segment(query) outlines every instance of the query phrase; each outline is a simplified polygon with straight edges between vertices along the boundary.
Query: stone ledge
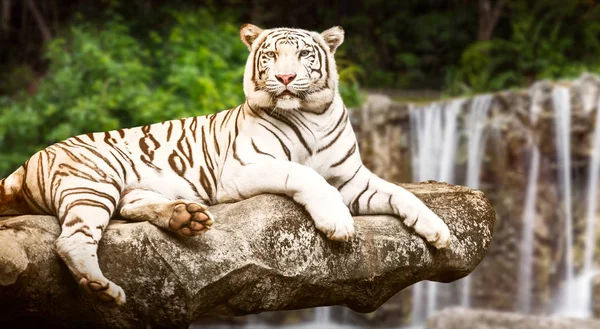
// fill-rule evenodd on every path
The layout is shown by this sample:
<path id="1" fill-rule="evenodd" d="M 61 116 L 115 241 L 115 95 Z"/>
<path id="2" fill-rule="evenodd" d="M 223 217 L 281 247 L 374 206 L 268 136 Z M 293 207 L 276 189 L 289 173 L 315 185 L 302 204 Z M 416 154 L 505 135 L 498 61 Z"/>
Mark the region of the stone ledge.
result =
<path id="1" fill-rule="evenodd" d="M 397 292 L 421 280 L 448 282 L 458 279 L 473 271 L 485 255 L 490 244 L 495 217 L 494 211 L 483 193 L 463 187 L 433 182 L 402 185 L 419 197 L 450 226 L 453 235 L 451 250 L 437 250 L 428 246 L 395 218 L 388 216 L 356 217 L 357 238 L 348 243 L 329 241 L 317 231 L 307 213 L 290 199 L 273 195 L 262 195 L 238 203 L 220 205 L 210 208 L 217 220 L 212 230 L 197 238 L 185 239 L 163 231 L 150 224 L 114 222 L 107 228 L 99 247 L 100 265 L 105 275 L 123 288 L 127 295 L 127 304 L 121 307 L 109 307 L 85 298 L 65 266 L 59 260 L 54 250 L 54 241 L 61 230 L 55 218 L 48 216 L 23 216 L 0 220 L 0 327 L 26 327 L 33 324 L 48 327 L 91 327 L 104 328 L 149 326 L 186 328 L 196 319 L 205 315 L 241 315 L 276 310 L 286 310 L 328 305 L 343 305 L 360 312 L 373 311 Z"/>

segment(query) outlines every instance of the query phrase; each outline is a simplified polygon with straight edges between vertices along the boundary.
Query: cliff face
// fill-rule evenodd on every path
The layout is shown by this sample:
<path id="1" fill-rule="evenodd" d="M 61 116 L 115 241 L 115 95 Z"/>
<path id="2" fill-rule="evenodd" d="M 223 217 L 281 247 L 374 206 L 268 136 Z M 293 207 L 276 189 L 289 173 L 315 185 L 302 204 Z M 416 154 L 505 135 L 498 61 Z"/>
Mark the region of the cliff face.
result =
<path id="1" fill-rule="evenodd" d="M 356 217 L 357 237 L 350 243 L 332 242 L 316 231 L 311 220 L 302 208 L 287 198 L 269 195 L 260 196 L 238 203 L 215 206 L 211 209 L 217 221 L 213 229 L 198 238 L 184 239 L 162 231 L 150 224 L 113 222 L 107 229 L 99 246 L 100 265 L 105 275 L 123 288 L 127 294 L 127 304 L 121 307 L 109 307 L 87 299 L 55 253 L 54 242 L 60 231 L 56 218 L 45 216 L 25 216 L 3 219 L 0 224 L 0 327 L 26 327 L 30 326 L 115 328 L 120 327 L 188 327 L 195 319 L 207 315 L 241 315 L 273 310 L 285 310 L 328 305 L 343 305 L 360 312 L 373 311 L 397 292 L 421 280 L 451 282 L 472 272 L 486 254 L 492 235 L 496 215 L 483 193 L 467 188 L 438 183 L 404 184 L 448 223 L 453 235 L 451 249 L 438 251 L 428 246 L 392 216 Z"/>
<path id="2" fill-rule="evenodd" d="M 466 299 L 472 307 L 539 314 L 553 313 L 561 296 L 560 287 L 564 285 L 569 270 L 578 276 L 586 271 L 586 255 L 591 256 L 587 263 L 598 264 L 600 257 L 600 224 L 589 230 L 590 223 L 598 222 L 598 193 L 592 193 L 592 187 L 598 188 L 599 182 L 593 180 L 594 154 L 600 152 L 594 139 L 600 116 L 600 78 L 589 73 L 571 81 L 539 81 L 527 89 L 505 91 L 492 94 L 420 104 L 403 104 L 395 102 L 384 96 L 370 96 L 363 108 L 353 111 L 353 121 L 365 165 L 379 175 L 393 182 L 436 179 L 477 188 L 488 197 L 497 214 L 497 222 L 494 229 L 494 240 L 487 256 L 470 278 L 471 290 L 464 290 L 464 280 L 438 287 L 435 309 L 463 304 Z M 412 303 L 409 298 L 417 296 L 406 290 L 391 300 L 389 307 L 394 313 L 403 312 L 402 319 L 386 320 L 387 316 L 381 309 L 368 319 L 353 314 L 352 322 L 386 323 L 390 326 L 411 322 L 412 306 L 429 303 L 424 299 Z M 456 146 L 450 153 L 452 160 L 445 169 L 441 163 L 451 138 Z M 437 157 L 426 157 L 427 146 L 440 147 Z M 437 175 L 441 172 L 450 172 L 442 180 Z M 590 245 L 585 242 L 594 233 Z M 566 230 L 569 220 L 572 230 Z M 452 111 L 458 111 L 455 116 L 449 115 Z M 573 239 L 569 244 L 568 232 Z M 425 167 L 425 175 L 420 174 Z"/>

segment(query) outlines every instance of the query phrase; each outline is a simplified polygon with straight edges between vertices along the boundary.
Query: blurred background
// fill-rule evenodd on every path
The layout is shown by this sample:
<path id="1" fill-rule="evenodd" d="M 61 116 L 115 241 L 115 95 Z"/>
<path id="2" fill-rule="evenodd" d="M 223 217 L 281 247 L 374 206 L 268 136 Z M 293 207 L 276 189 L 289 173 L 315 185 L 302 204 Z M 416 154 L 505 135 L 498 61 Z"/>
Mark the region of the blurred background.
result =
<path id="1" fill-rule="evenodd" d="M 246 317 L 200 319 L 196 326 L 215 325 L 225 328 L 263 327 L 267 326 L 385 328 L 421 327 L 438 311 L 451 306 L 549 316 L 592 318 L 600 315 L 600 281 L 597 275 L 598 226 L 597 193 L 600 164 L 600 3 L 595 0 L 423 0 L 386 1 L 296 0 L 203 1 L 181 0 L 0 0 L 0 178 L 8 175 L 39 149 L 76 134 L 141 125 L 185 116 L 202 115 L 236 106 L 243 101 L 242 78 L 247 50 L 239 39 L 239 26 L 248 22 L 264 27 L 290 26 L 320 31 L 336 25 L 344 26 L 347 38 L 336 54 L 343 98 L 351 111 L 365 164 L 382 177 L 395 182 L 438 180 L 483 189 L 497 212 L 494 238 L 488 255 L 472 275 L 451 284 L 422 282 L 402 291 L 372 314 L 359 314 L 340 307 L 269 313 Z"/>

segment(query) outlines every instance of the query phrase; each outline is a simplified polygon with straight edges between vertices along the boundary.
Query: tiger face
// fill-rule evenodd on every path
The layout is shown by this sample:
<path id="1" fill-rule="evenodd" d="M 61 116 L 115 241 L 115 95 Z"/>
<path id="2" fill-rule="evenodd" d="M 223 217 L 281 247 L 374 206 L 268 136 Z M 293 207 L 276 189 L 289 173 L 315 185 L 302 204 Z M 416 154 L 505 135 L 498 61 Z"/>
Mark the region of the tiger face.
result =
<path id="1" fill-rule="evenodd" d="M 282 28 L 263 30 L 253 25 L 247 24 L 242 27 L 240 32 L 242 41 L 246 44 L 250 52 L 246 65 L 244 80 L 244 91 L 249 104 L 258 108 L 288 110 L 300 110 L 320 113 L 325 111 L 331 104 L 338 93 L 337 88 L 338 75 L 333 54 L 344 38 L 344 30 L 338 26 L 319 33 L 300 29 Z"/>

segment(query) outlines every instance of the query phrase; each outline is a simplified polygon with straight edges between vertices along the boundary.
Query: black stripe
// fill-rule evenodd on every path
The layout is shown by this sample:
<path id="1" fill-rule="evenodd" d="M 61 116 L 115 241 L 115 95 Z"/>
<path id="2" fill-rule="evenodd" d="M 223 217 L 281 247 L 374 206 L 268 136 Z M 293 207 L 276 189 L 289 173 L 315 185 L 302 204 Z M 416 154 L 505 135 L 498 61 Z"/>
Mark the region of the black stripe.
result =
<path id="1" fill-rule="evenodd" d="M 253 139 L 251 139 L 251 143 L 254 149 L 257 153 L 269 156 L 273 158 L 273 159 L 277 159 L 274 156 L 268 153 L 264 152 L 259 149 L 258 148 L 255 144 Z"/>
<path id="2" fill-rule="evenodd" d="M 234 139 L 233 146 L 233 155 L 234 159 L 238 161 L 243 167 L 244 165 L 245 167 L 246 163 L 242 161 L 240 157 L 239 157 L 237 153 L 236 142 L 238 140 Z"/>
<path id="3" fill-rule="evenodd" d="M 272 130 L 268 128 L 264 125 L 260 123 L 258 124 L 260 125 L 272 134 L 279 141 L 281 146 L 289 161 L 291 161 L 291 158 L 290 151 L 288 148 L 280 138 Z"/>
<path id="4" fill-rule="evenodd" d="M 335 143 L 341 136 L 344 132 L 346 128 L 347 124 L 347 121 L 345 121 L 344 127 L 341 129 L 340 130 L 336 136 L 326 145 L 322 147 L 317 150 L 317 153 L 319 153 L 327 149 L 335 144 Z"/>
<path id="5" fill-rule="evenodd" d="M 213 190 L 211 185 L 205 172 L 203 167 L 200 167 L 200 182 L 202 186 L 207 193 L 209 198 L 212 200 L 214 199 L 213 196 Z"/>
<path id="6" fill-rule="evenodd" d="M 190 125 L 189 129 L 191 130 L 194 141 L 195 142 L 197 141 L 196 130 L 197 130 L 197 126 L 198 122 L 197 123 L 198 117 L 193 117 L 192 122 Z"/>
<path id="7" fill-rule="evenodd" d="M 378 191 L 374 191 L 368 199 L 367 204 L 367 208 L 370 212 L 371 205 L 370 207 L 371 200 L 375 195 L 377 192 Z"/>
<path id="8" fill-rule="evenodd" d="M 341 185 L 338 188 L 338 190 L 340 190 L 348 183 L 353 179 L 354 179 L 358 172 L 362 167 L 363 165 L 361 164 L 357 169 L 353 175 Z"/>
<path id="9" fill-rule="evenodd" d="M 173 126 L 173 122 L 171 121 L 169 121 L 169 126 L 167 130 L 167 138 L 166 136 L 167 141 L 169 141 L 171 137 Z"/>
<path id="10" fill-rule="evenodd" d="M 214 183 L 215 187 L 217 186 L 217 182 L 216 177 L 214 171 L 215 167 L 212 156 L 211 155 L 208 150 L 208 145 L 207 145 L 205 133 L 204 126 L 201 127 L 202 131 L 203 149 L 205 164 L 208 166 L 208 170 Z M 218 143 L 215 143 L 215 145 L 218 149 Z"/>
<path id="11" fill-rule="evenodd" d="M 121 157 L 129 163 L 130 167 L 133 171 L 136 176 L 137 180 L 140 182 L 141 178 L 135 166 L 135 164 L 132 159 L 119 148 L 114 145 L 110 144 L 109 144 Z M 126 176 L 127 178 L 127 173 L 125 169 L 124 170 L 124 182 L 127 183 Z M 115 155 L 111 152 L 111 155 L 113 155 L 121 165 L 124 169 L 124 167 Z"/>
<path id="12" fill-rule="evenodd" d="M 301 119 L 300 119 L 295 116 L 293 112 L 291 113 L 289 113 L 290 118 L 292 118 L 294 119 L 303 126 L 305 127 L 308 132 L 310 132 L 314 139 L 315 136 L 311 128 L 308 127 L 304 121 L 306 121 Z M 299 113 L 298 111 L 297 113 Z"/>
<path id="13" fill-rule="evenodd" d="M 168 160 L 168 162 L 171 168 L 176 174 L 180 176 L 184 176 L 184 175 L 187 170 L 187 168 L 183 160 L 177 153 L 174 149 L 173 152 L 169 155 Z M 179 164 L 181 168 L 178 167 Z"/>
<path id="14" fill-rule="evenodd" d="M 357 196 L 352 204 L 352 206 L 353 214 L 357 215 L 359 212 L 360 207 L 359 205 L 359 201 L 361 197 L 368 189 L 369 188 L 370 180 L 368 180 L 367 184 L 364 190 Z"/>
<path id="15" fill-rule="evenodd" d="M 43 207 L 45 211 L 49 213 L 51 208 L 47 201 L 46 196 L 46 186 L 44 183 L 44 165 L 42 157 L 42 154 L 46 154 L 49 158 L 47 151 L 43 149 L 43 153 L 40 153 L 38 157 L 38 166 L 37 179 L 38 187 L 40 190 L 41 198 L 43 201 Z"/>
<path id="16" fill-rule="evenodd" d="M 313 153 L 308 144 L 302 135 L 302 134 L 298 127 L 285 117 L 276 117 L 271 114 L 272 113 L 266 112 L 264 112 L 268 115 L 274 119 L 275 119 L 284 123 L 290 127 L 294 132 L 298 138 L 301 143 L 309 154 Z"/>
<path id="17" fill-rule="evenodd" d="M 93 239 L 93 235 L 88 231 L 90 230 L 89 227 L 86 225 L 80 228 L 75 231 L 68 237 L 66 238 L 69 238 L 78 233 L 84 234 L 84 235 L 89 237 Z"/>
<path id="18" fill-rule="evenodd" d="M 335 163 L 330 166 L 332 167 L 336 167 L 344 163 L 351 155 L 355 153 L 357 147 L 355 142 L 351 148 L 342 159 Z"/>
<path id="19" fill-rule="evenodd" d="M 59 203 L 62 204 L 67 197 L 74 194 L 91 194 L 100 198 L 108 200 L 115 208 L 117 204 L 117 200 L 114 197 L 107 193 L 99 191 L 95 189 L 87 187 L 74 187 L 72 188 L 67 188 L 61 191 L 60 194 Z"/>
<path id="20" fill-rule="evenodd" d="M 235 136 L 236 138 L 239 134 L 239 129 L 238 125 L 239 121 L 239 116 L 241 111 L 241 107 L 238 107 L 237 110 L 237 114 L 235 120 L 235 124 L 234 128 L 235 132 Z"/>
<path id="21" fill-rule="evenodd" d="M 223 129 L 223 125 L 224 125 L 226 121 L 226 119 L 228 123 L 228 118 L 229 118 L 233 111 L 232 109 L 229 110 L 227 110 L 227 114 L 226 112 L 225 116 L 221 122 L 220 128 L 221 130 Z"/>

